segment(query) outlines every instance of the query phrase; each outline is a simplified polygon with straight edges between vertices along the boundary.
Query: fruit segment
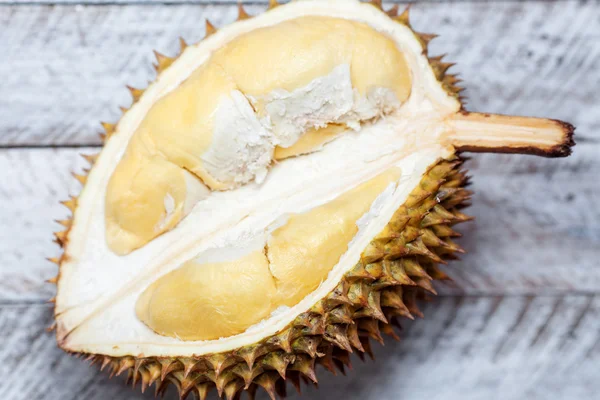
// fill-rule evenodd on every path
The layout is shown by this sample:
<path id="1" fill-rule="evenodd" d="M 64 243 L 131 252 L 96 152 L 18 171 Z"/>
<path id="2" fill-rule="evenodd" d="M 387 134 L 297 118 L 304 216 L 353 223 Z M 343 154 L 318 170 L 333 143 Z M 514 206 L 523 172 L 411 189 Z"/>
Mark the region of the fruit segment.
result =
<path id="1" fill-rule="evenodd" d="M 194 203 L 202 198 L 192 195 L 183 180 L 183 170 L 196 176 L 191 193 L 233 189 L 252 181 L 263 182 L 273 160 L 311 152 L 341 133 L 340 125 L 352 130 L 359 130 L 362 123 L 394 112 L 407 100 L 411 89 L 410 73 L 403 54 L 389 37 L 362 23 L 329 17 L 300 17 L 241 35 L 216 51 L 177 88 L 154 104 L 133 135 L 125 155 L 113 173 L 107 190 L 106 209 L 107 241 L 114 252 L 123 255 L 143 246 L 155 237 L 173 228 L 186 216 L 185 203 Z M 158 184 L 149 178 L 150 174 L 158 176 Z M 379 60 L 375 66 L 370 62 L 373 57 Z M 160 172 L 152 167 L 162 164 Z"/>
<path id="2" fill-rule="evenodd" d="M 242 333 L 251 326 L 258 323 L 282 306 L 292 307 L 317 288 L 348 249 L 349 244 L 358 231 L 357 221 L 368 212 L 376 198 L 388 187 L 393 188 L 400 177 L 400 170 L 393 168 L 344 194 L 334 200 L 305 213 L 288 216 L 283 225 L 270 232 L 267 240 L 253 244 L 249 253 L 229 261 L 217 262 L 205 262 L 206 257 L 202 254 L 158 280 L 145 290 L 136 303 L 136 316 L 157 333 L 185 340 L 210 340 Z M 226 258 L 236 249 L 220 249 Z"/>

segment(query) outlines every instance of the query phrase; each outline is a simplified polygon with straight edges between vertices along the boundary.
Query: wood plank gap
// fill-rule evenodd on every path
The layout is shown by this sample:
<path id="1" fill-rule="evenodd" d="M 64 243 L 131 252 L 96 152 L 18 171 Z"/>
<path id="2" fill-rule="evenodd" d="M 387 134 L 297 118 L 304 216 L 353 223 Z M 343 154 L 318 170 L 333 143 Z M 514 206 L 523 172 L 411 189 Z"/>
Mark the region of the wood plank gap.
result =
<path id="1" fill-rule="evenodd" d="M 565 297 L 592 297 L 600 294 L 600 290 L 592 291 L 579 290 L 577 291 L 562 291 L 539 293 L 531 293 L 527 292 L 519 293 L 508 293 L 506 294 L 496 293 L 441 293 L 434 297 L 432 301 L 434 302 L 438 299 L 455 299 L 459 301 L 462 299 L 496 299 L 523 298 L 527 297 L 534 298 L 554 298 L 559 299 Z M 0 308 L 15 307 L 27 307 L 31 306 L 42 307 L 53 307 L 48 301 L 40 299 L 22 299 L 16 300 L 8 299 L 0 300 Z"/>

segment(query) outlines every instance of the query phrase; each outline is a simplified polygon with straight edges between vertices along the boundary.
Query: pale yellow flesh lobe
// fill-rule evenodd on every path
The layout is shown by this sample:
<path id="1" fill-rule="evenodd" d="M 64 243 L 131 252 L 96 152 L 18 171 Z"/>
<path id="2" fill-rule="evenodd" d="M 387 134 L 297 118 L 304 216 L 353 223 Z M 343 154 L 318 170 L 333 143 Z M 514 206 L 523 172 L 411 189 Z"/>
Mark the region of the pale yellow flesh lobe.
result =
<path id="1" fill-rule="evenodd" d="M 312 152 L 343 133 L 349 124 L 356 129 L 355 118 L 360 122 L 392 112 L 411 95 L 411 74 L 403 54 L 398 49 L 392 39 L 364 24 L 330 17 L 302 17 L 268 27 L 254 30 L 233 40 L 217 51 L 181 85 L 155 103 L 134 133 L 125 153 L 112 175 L 108 185 L 105 205 L 106 239 L 111 250 L 118 254 L 127 254 L 176 226 L 196 202 L 209 195 L 210 191 L 231 189 L 255 179 L 261 179 L 272 161 Z M 340 81 L 332 81 L 333 88 L 326 87 L 328 78 L 336 71 L 342 73 L 349 70 L 350 99 L 356 110 L 343 106 L 326 115 L 315 116 L 323 107 L 305 101 L 316 92 L 323 91 L 325 97 L 316 100 L 328 104 L 335 103 Z M 301 131 L 299 137 L 289 129 L 292 124 Z M 376 107 L 368 113 L 364 107 Z M 299 90 L 299 98 L 292 97 Z"/>
<path id="2" fill-rule="evenodd" d="M 310 153 L 318 149 L 327 143 L 333 140 L 347 131 L 346 127 L 342 125 L 331 124 L 326 127 L 319 129 L 313 129 L 307 132 L 293 145 L 287 148 L 278 146 L 275 148 L 274 155 L 274 159 L 279 161 L 287 158 Z"/>
<path id="3" fill-rule="evenodd" d="M 192 260 L 157 280 L 142 293 L 136 304 L 136 312 L 139 319 L 159 334 L 186 340 L 212 340 L 237 334 L 266 318 L 279 306 L 293 306 L 318 287 L 348 248 L 349 244 L 358 231 L 357 221 L 369 210 L 373 202 L 389 185 L 398 181 L 401 171 L 394 167 L 323 205 L 304 213 L 291 215 L 284 225 L 274 230 L 263 249 L 253 251 L 232 261 L 216 263 L 202 263 Z"/>
<path id="4" fill-rule="evenodd" d="M 285 225 L 275 230 L 268 241 L 268 255 L 271 273 L 276 280 L 280 305 L 293 306 L 318 287 L 348 248 L 350 242 L 358 232 L 357 220 L 369 210 L 373 202 L 391 182 L 397 182 L 400 177 L 400 169 L 393 167 L 375 178 L 340 196 L 336 199 L 307 213 L 292 215 Z"/>
<path id="5" fill-rule="evenodd" d="M 271 311 L 272 298 L 276 290 L 264 252 L 256 251 L 231 262 L 204 264 L 198 264 L 192 260 L 184 264 L 178 269 L 158 280 L 142 293 L 136 305 L 137 317 L 160 334 L 176 337 L 184 340 L 213 339 L 244 331 L 249 326 L 268 315 Z"/>

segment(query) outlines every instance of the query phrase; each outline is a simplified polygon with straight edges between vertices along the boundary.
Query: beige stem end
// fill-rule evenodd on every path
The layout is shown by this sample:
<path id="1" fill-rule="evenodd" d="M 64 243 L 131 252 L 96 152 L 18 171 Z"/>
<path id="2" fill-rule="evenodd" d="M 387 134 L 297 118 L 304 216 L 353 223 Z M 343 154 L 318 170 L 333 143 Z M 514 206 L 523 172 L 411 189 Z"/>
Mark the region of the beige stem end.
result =
<path id="1" fill-rule="evenodd" d="M 495 114 L 473 113 L 463 111 L 449 117 L 446 122 L 449 128 L 444 138 L 459 151 L 509 153 L 531 154 L 547 157 L 565 157 L 571 154 L 571 147 L 575 145 L 573 138 L 574 127 L 568 123 L 556 120 L 539 118 L 508 116 Z"/>

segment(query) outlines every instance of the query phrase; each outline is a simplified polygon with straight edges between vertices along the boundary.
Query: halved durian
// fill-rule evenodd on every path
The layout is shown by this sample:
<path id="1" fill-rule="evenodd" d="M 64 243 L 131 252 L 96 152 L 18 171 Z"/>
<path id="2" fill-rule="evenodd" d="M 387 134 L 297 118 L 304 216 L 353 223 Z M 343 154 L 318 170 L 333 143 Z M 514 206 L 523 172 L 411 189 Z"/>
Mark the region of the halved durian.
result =
<path id="1" fill-rule="evenodd" d="M 378 0 L 370 4 L 349 0 L 306 0 L 286 4 L 251 19 L 241 7 L 238 21 L 218 31 L 207 22 L 207 39 L 185 48 L 176 60 L 158 55 L 158 78 L 145 90 L 131 89 L 135 102 L 116 125 L 105 124 L 107 141 L 100 155 L 85 157 L 93 166 L 88 176 L 77 176 L 85 186 L 80 196 L 64 203 L 74 214 L 55 238 L 65 251 L 55 262 L 60 265 L 55 313 L 58 346 L 69 352 L 82 353 L 118 374 L 128 370 L 129 378 L 145 387 L 154 383 L 160 393 L 172 382 L 184 398 L 193 391 L 203 400 L 211 387 L 232 400 L 245 388 L 252 397 L 259 385 L 273 397 L 290 381 L 298 388 L 301 380 L 316 382 L 316 363 L 330 370 L 343 369 L 353 351 L 370 353 L 370 339 L 382 341 L 380 331 L 395 337 L 392 327 L 398 317 L 420 315 L 415 300 L 435 291 L 431 280 L 448 278 L 436 265 L 462 251 L 453 241 L 453 225 L 471 219 L 459 210 L 470 200 L 459 151 L 513 152 L 558 157 L 571 153 L 573 127 L 560 121 L 465 112 L 459 99 L 458 79 L 445 73 L 451 64 L 427 56 L 427 43 L 433 36 L 412 31 L 407 10 L 398 16 L 397 7 L 384 13 Z"/>

